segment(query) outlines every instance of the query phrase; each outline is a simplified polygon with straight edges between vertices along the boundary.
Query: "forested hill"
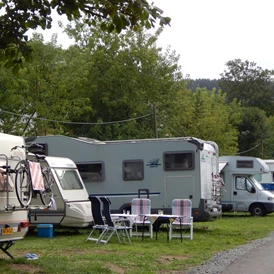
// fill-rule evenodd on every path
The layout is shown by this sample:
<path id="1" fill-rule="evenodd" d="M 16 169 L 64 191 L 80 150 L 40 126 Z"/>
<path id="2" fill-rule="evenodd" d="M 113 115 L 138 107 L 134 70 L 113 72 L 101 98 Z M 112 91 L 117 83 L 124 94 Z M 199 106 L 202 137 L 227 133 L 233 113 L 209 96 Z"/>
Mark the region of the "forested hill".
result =
<path id="1" fill-rule="evenodd" d="M 216 79 L 210 80 L 212 79 L 194 79 L 196 80 L 190 79 L 188 83 L 188 89 L 195 91 L 197 87 L 203 88 L 207 88 L 207 90 L 213 90 L 211 89 L 216 88 L 216 90 L 219 90 L 218 81 L 220 81 Z"/>

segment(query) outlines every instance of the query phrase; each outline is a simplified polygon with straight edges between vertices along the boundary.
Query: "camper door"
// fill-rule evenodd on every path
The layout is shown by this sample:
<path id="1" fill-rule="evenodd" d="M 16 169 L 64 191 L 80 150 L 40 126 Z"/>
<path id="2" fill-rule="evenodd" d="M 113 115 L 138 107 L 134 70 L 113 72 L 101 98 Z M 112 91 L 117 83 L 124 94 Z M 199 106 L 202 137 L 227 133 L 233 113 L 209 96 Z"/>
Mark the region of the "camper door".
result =
<path id="1" fill-rule="evenodd" d="M 249 209 L 249 205 L 256 200 L 257 200 L 257 192 L 258 192 L 253 183 L 250 177 L 242 175 L 233 175 L 233 194 L 232 192 L 233 206 L 235 211 L 248 211 Z"/>

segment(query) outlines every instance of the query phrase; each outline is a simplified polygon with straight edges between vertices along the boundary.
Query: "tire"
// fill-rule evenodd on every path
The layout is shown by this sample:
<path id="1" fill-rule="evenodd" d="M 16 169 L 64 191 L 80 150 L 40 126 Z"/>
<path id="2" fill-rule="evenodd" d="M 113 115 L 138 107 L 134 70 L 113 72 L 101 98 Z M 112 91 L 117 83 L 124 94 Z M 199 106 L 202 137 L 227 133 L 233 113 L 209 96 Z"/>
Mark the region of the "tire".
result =
<path id="1" fill-rule="evenodd" d="M 264 216 L 266 215 L 266 211 L 264 206 L 261 204 L 254 204 L 250 207 L 250 211 L 249 209 L 251 215 L 253 216 L 257 216 L 259 217 Z"/>
<path id="2" fill-rule="evenodd" d="M 50 174 L 47 172 L 42 172 L 43 176 L 43 178 L 44 186 L 45 190 L 40 192 L 41 202 L 42 200 L 43 205 L 48 206 L 50 206 L 53 196 L 51 178 Z"/>
<path id="3" fill-rule="evenodd" d="M 16 172 L 15 179 L 15 184 L 16 194 L 21 207 L 26 207 L 30 204 L 32 196 L 32 186 L 30 180 L 29 173 L 26 167 L 26 162 L 24 161 L 20 161 L 16 167 L 15 172 Z"/>

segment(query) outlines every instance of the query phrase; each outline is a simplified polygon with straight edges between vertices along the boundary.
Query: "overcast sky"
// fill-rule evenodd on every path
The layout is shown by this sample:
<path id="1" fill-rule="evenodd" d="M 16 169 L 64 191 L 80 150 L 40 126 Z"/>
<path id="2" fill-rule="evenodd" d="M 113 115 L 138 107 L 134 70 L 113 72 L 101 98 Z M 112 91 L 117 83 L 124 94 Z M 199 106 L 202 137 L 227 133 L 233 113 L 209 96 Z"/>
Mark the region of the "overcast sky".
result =
<path id="1" fill-rule="evenodd" d="M 160 8 L 164 11 L 163 15 L 171 17 L 171 26 L 166 26 L 158 41 L 158 45 L 164 48 L 168 45 L 180 55 L 180 62 L 184 76 L 189 75 L 192 79 L 203 78 L 216 79 L 220 78 L 220 74 L 226 69 L 225 63 L 231 60 L 238 59 L 252 61 L 264 69 L 274 69 L 274 14 L 274 0 L 170 0 L 154 0 L 154 5 Z M 62 34 L 58 32 L 59 39 L 65 46 L 70 43 Z M 45 40 L 49 39 L 52 33 L 57 32 L 56 24 L 51 31 L 44 35 Z"/>

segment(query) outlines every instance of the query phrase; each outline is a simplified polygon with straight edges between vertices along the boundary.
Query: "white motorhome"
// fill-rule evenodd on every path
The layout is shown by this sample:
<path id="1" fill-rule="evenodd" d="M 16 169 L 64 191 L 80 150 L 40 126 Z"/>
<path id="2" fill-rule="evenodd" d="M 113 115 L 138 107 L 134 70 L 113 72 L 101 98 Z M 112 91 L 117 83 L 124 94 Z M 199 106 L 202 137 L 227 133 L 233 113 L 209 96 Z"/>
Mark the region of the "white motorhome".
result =
<path id="1" fill-rule="evenodd" d="M 17 198 L 14 186 L 14 174 L 9 174 L 9 167 L 13 170 L 20 159 L 10 150 L 15 146 L 20 146 L 25 145 L 25 140 L 21 137 L 0 133 L 0 202 L 0 249 L 9 256 L 12 258 L 14 257 L 9 253 L 8 249 L 14 244 L 14 241 L 23 239 L 28 231 L 29 222 L 28 217 L 28 209 L 21 207 Z M 25 153 L 22 150 L 21 153 Z"/>
<path id="2" fill-rule="evenodd" d="M 235 211 L 250 212 L 254 216 L 265 216 L 266 214 L 274 212 L 274 195 L 270 192 L 264 189 L 260 183 L 258 183 L 254 176 L 256 174 L 263 174 L 269 172 L 269 168 L 265 162 L 261 159 L 252 157 L 242 156 L 221 156 L 219 159 L 219 168 L 221 176 L 224 180 L 225 185 L 222 200 L 222 207 L 223 211 Z"/>
<path id="3" fill-rule="evenodd" d="M 46 155 L 71 158 L 76 163 L 89 194 L 93 196 L 107 196 L 111 201 L 112 213 L 118 213 L 126 209 L 130 209 L 132 198 L 147 195 L 152 201 L 152 212 L 155 213 L 160 209 L 167 213 L 171 213 L 171 204 L 173 199 L 180 198 L 191 199 L 193 207 L 193 216 L 195 221 L 206 221 L 221 216 L 221 187 L 218 175 L 218 145 L 213 142 L 190 137 L 134 140 L 110 141 L 103 142 L 84 138 L 72 138 L 64 136 L 43 136 L 32 138 L 27 138 L 26 141 L 40 144 L 44 148 L 34 152 Z"/>
<path id="4" fill-rule="evenodd" d="M 40 165 L 44 168 L 50 171 L 50 180 L 53 180 L 53 196 L 55 204 L 55 209 L 53 210 L 44 207 L 40 199 L 33 199 L 30 205 L 30 223 L 33 228 L 38 224 L 52 224 L 55 226 L 80 228 L 89 226 L 93 220 L 91 210 L 91 204 L 88 193 L 84 185 L 75 163 L 71 159 L 58 157 L 47 157 L 38 160 L 35 156 L 30 156 L 30 158 L 35 161 L 39 161 Z M 36 206 L 31 206 L 33 202 Z"/>
<path id="5" fill-rule="evenodd" d="M 274 160 L 272 159 L 265 159 L 267 160 L 262 160 L 268 165 L 269 169 L 269 172 L 267 173 L 260 174 L 256 174 L 255 177 L 256 178 L 258 182 L 260 182 L 265 189 L 270 191 L 273 192 L 274 192 Z"/>

